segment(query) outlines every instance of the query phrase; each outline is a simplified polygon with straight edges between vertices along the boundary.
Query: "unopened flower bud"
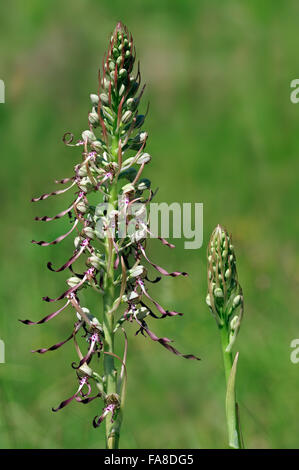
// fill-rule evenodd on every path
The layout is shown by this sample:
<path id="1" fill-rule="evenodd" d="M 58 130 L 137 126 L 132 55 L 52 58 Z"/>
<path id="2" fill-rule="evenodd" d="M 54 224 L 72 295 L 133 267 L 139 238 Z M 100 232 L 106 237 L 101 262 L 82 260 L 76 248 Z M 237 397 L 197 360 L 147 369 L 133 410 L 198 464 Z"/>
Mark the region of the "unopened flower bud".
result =
<path id="1" fill-rule="evenodd" d="M 82 191 L 87 192 L 92 189 L 92 184 L 89 178 L 89 177 L 86 176 L 82 178 L 78 184 L 78 185 Z"/>
<path id="2" fill-rule="evenodd" d="M 76 208 L 79 212 L 84 213 L 86 212 L 88 208 L 87 208 L 86 204 L 82 201 L 80 201 L 76 206 Z"/>
<path id="3" fill-rule="evenodd" d="M 122 96 L 124 93 L 126 89 L 125 85 L 122 83 L 119 90 L 119 96 Z"/>
<path id="4" fill-rule="evenodd" d="M 105 93 L 101 93 L 100 95 L 100 99 L 103 104 L 105 105 L 109 105 L 109 99 L 107 94 Z"/>
<path id="5" fill-rule="evenodd" d="M 101 141 L 97 140 L 93 142 L 92 143 L 91 145 L 93 149 L 97 152 L 99 152 L 103 150 L 103 145 Z"/>
<path id="6" fill-rule="evenodd" d="M 150 154 L 146 153 L 143 153 L 138 159 L 136 163 L 140 165 L 143 164 L 148 163 L 151 159 L 151 158 Z"/>
<path id="7" fill-rule="evenodd" d="M 75 287 L 81 280 L 81 279 L 75 276 L 74 276 L 72 277 L 71 277 L 66 281 L 69 286 L 71 287 Z"/>
<path id="8" fill-rule="evenodd" d="M 139 181 L 137 187 L 137 188 L 139 191 L 143 191 L 150 188 L 151 184 L 151 181 L 148 179 L 144 178 L 140 180 Z"/>
<path id="9" fill-rule="evenodd" d="M 93 239 L 95 238 L 95 234 L 93 229 L 90 227 L 85 227 L 83 230 L 83 231 L 87 237 Z"/>
<path id="10" fill-rule="evenodd" d="M 98 105 L 99 100 L 99 96 L 96 94 L 90 94 L 90 97 L 92 105 L 94 106 Z"/>
<path id="11" fill-rule="evenodd" d="M 123 60 L 122 56 L 118 56 L 116 60 L 116 63 L 118 67 L 120 66 Z"/>
<path id="12" fill-rule="evenodd" d="M 87 263 L 92 266 L 99 270 L 101 266 L 101 260 L 98 256 L 94 255 L 92 255 L 87 259 Z"/>
<path id="13" fill-rule="evenodd" d="M 96 140 L 96 138 L 93 132 L 89 130 L 85 130 L 84 132 L 83 130 L 82 136 L 83 140 L 88 142 L 88 143 L 92 142 Z"/>
<path id="14" fill-rule="evenodd" d="M 94 126 L 97 126 L 99 122 L 99 118 L 97 113 L 90 113 L 88 117 L 90 124 Z"/>
<path id="15" fill-rule="evenodd" d="M 135 190 L 134 185 L 133 185 L 130 183 L 126 184 L 126 185 L 122 187 L 122 191 L 124 194 L 127 193 L 131 192 L 135 192 Z"/>
<path id="16" fill-rule="evenodd" d="M 136 302 L 141 298 L 142 294 L 138 294 L 137 292 L 133 291 L 132 290 L 129 294 L 125 295 L 123 295 L 122 299 L 124 302 L 128 302 L 128 301 L 132 302 L 132 301 Z"/>
<path id="17" fill-rule="evenodd" d="M 146 276 L 146 272 L 147 272 L 145 267 L 141 265 L 137 265 L 136 267 L 129 270 L 129 278 L 143 277 Z"/>
<path id="18" fill-rule="evenodd" d="M 87 175 L 87 173 L 86 164 L 85 166 L 84 164 L 80 166 L 77 172 L 80 177 L 83 177 Z"/>
<path id="19" fill-rule="evenodd" d="M 233 303 L 233 307 L 235 308 L 240 305 L 240 304 L 242 300 L 242 296 L 240 295 L 238 295 L 234 298 Z"/>
<path id="20" fill-rule="evenodd" d="M 215 288 L 214 291 L 214 296 L 219 299 L 223 299 L 224 295 L 222 289 L 218 287 L 219 288 Z"/>
<path id="21" fill-rule="evenodd" d="M 120 78 L 123 79 L 127 77 L 127 70 L 123 68 L 123 69 L 120 70 L 118 75 L 119 75 Z"/>
<path id="22" fill-rule="evenodd" d="M 122 117 L 121 121 L 125 124 L 129 122 L 132 117 L 133 113 L 132 112 L 128 110 L 128 111 L 125 112 Z"/>
<path id="23" fill-rule="evenodd" d="M 81 238 L 82 237 L 79 236 L 75 237 L 74 242 L 75 249 L 76 248 L 78 248 L 81 242 Z"/>
<path id="24" fill-rule="evenodd" d="M 104 86 L 105 90 L 106 90 L 108 91 L 110 86 L 110 82 L 111 84 L 110 80 L 109 80 L 106 78 L 104 78 Z"/>
<path id="25" fill-rule="evenodd" d="M 127 107 L 132 108 L 133 108 L 133 107 L 135 103 L 135 99 L 133 98 L 128 98 L 126 102 Z"/>
<path id="26" fill-rule="evenodd" d="M 206 303 L 209 307 L 213 306 L 211 305 L 210 294 L 207 294 L 206 299 Z"/>

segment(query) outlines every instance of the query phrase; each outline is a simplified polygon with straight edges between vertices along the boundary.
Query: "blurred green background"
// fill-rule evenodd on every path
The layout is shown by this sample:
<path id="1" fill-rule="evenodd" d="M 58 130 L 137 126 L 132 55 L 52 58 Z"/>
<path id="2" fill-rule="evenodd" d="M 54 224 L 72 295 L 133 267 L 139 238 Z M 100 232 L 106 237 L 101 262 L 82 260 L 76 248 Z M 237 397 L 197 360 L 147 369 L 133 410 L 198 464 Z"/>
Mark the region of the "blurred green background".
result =
<path id="1" fill-rule="evenodd" d="M 299 366 L 290 362 L 290 341 L 299 336 L 298 296 L 298 198 L 299 106 L 290 102 L 290 81 L 299 77 L 298 34 L 299 3 L 295 1 L 274 2 L 270 0 L 223 1 L 198 0 L 113 1 L 109 0 L 67 1 L 1 1 L 0 32 L 0 77 L 6 83 L 6 104 L 0 104 L 1 181 L 1 294 L 0 337 L 6 344 L 6 364 L 0 364 L 0 448 L 98 448 L 104 445 L 104 429 L 94 430 L 90 421 L 102 409 L 99 401 L 84 407 L 73 403 L 55 415 L 50 408 L 72 394 L 77 385 L 74 372 L 70 366 L 76 355 L 71 344 L 40 357 L 30 353 L 31 349 L 53 344 L 69 335 L 70 323 L 67 313 L 46 325 L 27 327 L 17 322 L 18 318 L 38 319 L 52 311 L 52 306 L 40 301 L 43 295 L 55 296 L 62 292 L 66 275 L 50 273 L 45 266 L 49 259 L 61 266 L 73 247 L 70 239 L 56 247 L 43 248 L 29 244 L 32 238 L 50 240 L 69 226 L 62 220 L 48 225 L 33 222 L 34 215 L 55 214 L 71 200 L 64 196 L 42 203 L 30 204 L 31 197 L 54 189 L 53 180 L 71 175 L 74 164 L 80 160 L 80 150 L 66 148 L 60 140 L 65 131 L 72 131 L 77 137 L 86 128 L 90 92 L 97 92 L 97 70 L 116 22 L 121 19 L 133 33 L 144 80 L 147 84 L 144 102 L 151 101 L 145 128 L 150 133 L 148 149 L 154 158 L 145 171 L 159 190 L 155 201 L 204 202 L 204 244 L 200 250 L 184 250 L 182 239 L 176 241 L 177 249 L 171 251 L 152 240 L 150 257 L 169 269 L 181 269 L 189 272 L 189 279 L 167 279 L 152 288 L 162 304 L 185 312 L 185 317 L 150 323 L 157 334 L 170 336 L 181 351 L 201 355 L 200 364 L 176 357 L 148 339 L 134 336 L 134 328 L 129 329 L 128 392 L 121 441 L 122 448 L 221 448 L 227 446 L 224 407 L 224 378 L 217 327 L 205 305 L 206 285 L 206 248 L 210 233 L 217 223 L 224 224 L 233 234 L 241 283 L 245 298 L 245 316 L 236 346 L 239 351 L 238 392 L 245 443 L 248 448 L 298 448 Z M 93 299 L 92 309 L 97 309 L 97 300 Z"/>

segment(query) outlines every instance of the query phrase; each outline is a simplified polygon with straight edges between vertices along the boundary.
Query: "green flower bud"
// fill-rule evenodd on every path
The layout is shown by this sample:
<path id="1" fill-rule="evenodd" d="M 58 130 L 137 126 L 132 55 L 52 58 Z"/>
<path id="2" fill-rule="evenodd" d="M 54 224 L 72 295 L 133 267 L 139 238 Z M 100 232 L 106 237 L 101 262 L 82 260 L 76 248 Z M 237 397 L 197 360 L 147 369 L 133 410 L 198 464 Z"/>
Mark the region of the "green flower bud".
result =
<path id="1" fill-rule="evenodd" d="M 116 61 L 117 66 L 119 67 L 122 63 L 123 59 L 122 56 L 119 56 Z"/>
<path id="2" fill-rule="evenodd" d="M 121 79 L 123 79 L 127 77 L 127 70 L 123 68 L 123 69 L 120 70 L 118 74 Z"/>
<path id="3" fill-rule="evenodd" d="M 133 291 L 132 291 L 127 295 L 123 295 L 122 300 L 125 302 L 131 301 L 137 302 L 142 296 L 142 294 L 138 294 L 137 292 Z"/>
<path id="4" fill-rule="evenodd" d="M 102 111 L 105 117 L 112 123 L 114 122 L 114 118 L 109 107 L 105 106 L 103 106 L 102 109 Z"/>
<path id="5" fill-rule="evenodd" d="M 132 112 L 128 110 L 129 111 L 126 111 L 123 115 L 121 120 L 124 124 L 128 123 L 131 119 L 133 114 Z"/>
<path id="6" fill-rule="evenodd" d="M 99 101 L 99 96 L 96 94 L 90 94 L 90 99 L 93 106 L 97 106 Z"/>
<path id="7" fill-rule="evenodd" d="M 80 244 L 81 240 L 81 238 L 82 237 L 79 236 L 75 237 L 74 242 L 75 249 L 76 248 L 78 248 Z"/>
<path id="8" fill-rule="evenodd" d="M 83 213 L 87 212 L 88 208 L 84 202 L 83 201 L 79 201 L 79 202 L 76 206 L 77 210 L 82 213 Z"/>
<path id="9" fill-rule="evenodd" d="M 147 163 L 151 160 L 151 156 L 147 153 L 143 153 L 138 159 L 136 163 L 140 165 L 143 164 Z"/>
<path id="10" fill-rule="evenodd" d="M 127 98 L 126 105 L 128 108 L 133 108 L 135 103 L 135 99 L 133 98 L 129 98 L 128 100 Z"/>
<path id="11" fill-rule="evenodd" d="M 105 90 L 106 90 L 108 91 L 110 86 L 110 82 L 111 84 L 110 80 L 109 80 L 106 78 L 104 78 L 104 86 Z"/>
<path id="12" fill-rule="evenodd" d="M 88 265 L 90 265 L 96 268 L 96 269 L 100 269 L 101 265 L 101 260 L 98 256 L 94 255 L 91 255 L 87 260 Z"/>
<path id="13" fill-rule="evenodd" d="M 225 279 L 229 279 L 231 275 L 231 269 L 227 269 L 225 273 Z"/>
<path id="14" fill-rule="evenodd" d="M 78 171 L 78 175 L 81 177 L 83 177 L 87 175 L 87 171 L 86 166 L 84 163 L 83 165 L 81 165 Z"/>
<path id="15" fill-rule="evenodd" d="M 71 277 L 66 281 L 69 286 L 71 287 L 75 287 L 81 280 L 81 279 L 75 276 L 74 276 L 72 277 Z"/>
<path id="16" fill-rule="evenodd" d="M 99 124 L 99 118 L 97 113 L 90 113 L 88 117 L 89 121 L 91 125 L 96 126 Z"/>
<path id="17" fill-rule="evenodd" d="M 224 297 L 224 295 L 222 289 L 218 287 L 219 288 L 215 288 L 214 291 L 214 296 L 218 299 L 223 299 Z"/>
<path id="18" fill-rule="evenodd" d="M 85 176 L 87 177 L 83 177 L 78 184 L 78 185 L 82 191 L 86 192 L 90 191 L 93 187 L 93 186 L 89 178 L 89 177 Z"/>
<path id="19" fill-rule="evenodd" d="M 119 91 L 119 96 L 122 96 L 124 93 L 126 89 L 125 85 L 123 84 L 121 84 Z"/>
<path id="20" fill-rule="evenodd" d="M 147 276 L 146 275 L 147 272 L 145 267 L 141 265 L 137 265 L 136 267 L 129 270 L 129 279 L 138 277 L 142 276 L 141 277 Z"/>
<path id="21" fill-rule="evenodd" d="M 90 227 L 85 227 L 83 230 L 83 231 L 87 237 L 92 238 L 90 239 L 94 239 L 95 238 L 95 234 L 93 229 Z"/>
<path id="22" fill-rule="evenodd" d="M 109 99 L 107 94 L 105 93 L 101 93 L 100 95 L 100 99 L 103 104 L 105 105 L 109 105 Z"/>
<path id="23" fill-rule="evenodd" d="M 233 303 L 233 308 L 235 308 L 240 305 L 242 301 L 242 296 L 240 295 L 238 295 L 234 298 Z"/>
<path id="24" fill-rule="evenodd" d="M 85 142 L 87 140 L 88 143 L 95 141 L 96 141 L 96 138 L 93 132 L 89 130 L 86 130 L 82 132 L 82 138 Z"/>
<path id="25" fill-rule="evenodd" d="M 131 192 L 135 192 L 135 190 L 134 186 L 130 183 L 126 184 L 126 185 L 122 187 L 122 191 L 124 194 L 127 193 Z"/>
<path id="26" fill-rule="evenodd" d="M 151 186 L 151 181 L 148 179 L 144 178 L 140 180 L 139 181 L 137 187 L 137 188 L 139 191 L 143 191 L 150 188 Z"/>
<path id="27" fill-rule="evenodd" d="M 91 145 L 93 149 L 97 152 L 99 152 L 103 150 L 103 145 L 101 141 L 97 140 L 93 142 L 92 143 Z"/>

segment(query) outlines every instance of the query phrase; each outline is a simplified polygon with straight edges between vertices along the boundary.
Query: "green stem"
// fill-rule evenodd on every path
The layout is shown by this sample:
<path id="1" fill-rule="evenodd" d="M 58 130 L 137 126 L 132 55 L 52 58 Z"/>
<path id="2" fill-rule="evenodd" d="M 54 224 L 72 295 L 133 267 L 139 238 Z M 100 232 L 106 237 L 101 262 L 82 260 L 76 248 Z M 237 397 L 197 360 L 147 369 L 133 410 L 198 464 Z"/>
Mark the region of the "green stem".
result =
<path id="1" fill-rule="evenodd" d="M 113 331 L 114 327 L 114 316 L 115 312 L 111 312 L 115 297 L 114 274 L 115 251 L 107 235 L 105 242 L 106 263 L 109 259 L 109 266 L 107 266 L 107 271 L 104 277 L 103 313 L 103 327 L 105 339 L 104 342 L 104 352 L 108 352 L 109 354 L 104 354 L 104 370 L 106 381 L 106 396 L 117 394 L 117 372 L 114 365 L 114 358 L 111 354 L 114 354 L 114 335 Z M 110 419 L 106 419 L 106 447 L 109 449 L 118 449 L 121 420 L 119 416 L 112 424 Z M 116 207 L 117 203 L 117 187 L 115 182 L 111 187 L 108 213 Z M 112 143 L 111 150 L 115 157 L 117 157 L 117 138 L 115 138 Z"/>
<path id="2" fill-rule="evenodd" d="M 237 449 L 243 448 L 243 445 L 239 423 L 238 414 L 238 408 L 236 400 L 235 388 L 234 384 L 235 376 L 235 369 L 232 373 L 233 364 L 233 360 L 232 353 L 226 351 L 229 341 L 229 337 L 228 328 L 225 323 L 220 329 L 222 349 L 226 382 L 227 393 L 226 394 L 226 414 L 227 424 L 229 443 L 229 447 Z"/>

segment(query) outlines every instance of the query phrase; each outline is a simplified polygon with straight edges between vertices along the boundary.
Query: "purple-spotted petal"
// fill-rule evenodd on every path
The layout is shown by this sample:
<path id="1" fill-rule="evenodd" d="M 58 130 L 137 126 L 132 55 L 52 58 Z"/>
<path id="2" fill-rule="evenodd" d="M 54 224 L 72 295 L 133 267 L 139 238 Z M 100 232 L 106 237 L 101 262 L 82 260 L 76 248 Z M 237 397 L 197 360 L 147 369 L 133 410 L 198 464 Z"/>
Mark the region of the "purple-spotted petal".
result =
<path id="1" fill-rule="evenodd" d="M 110 404 L 105 407 L 101 416 L 99 417 L 96 416 L 93 421 L 93 425 L 95 429 L 96 428 L 99 427 L 102 422 L 110 412 L 112 413 L 111 422 L 113 422 L 113 416 L 116 406 L 115 404 Z"/>

